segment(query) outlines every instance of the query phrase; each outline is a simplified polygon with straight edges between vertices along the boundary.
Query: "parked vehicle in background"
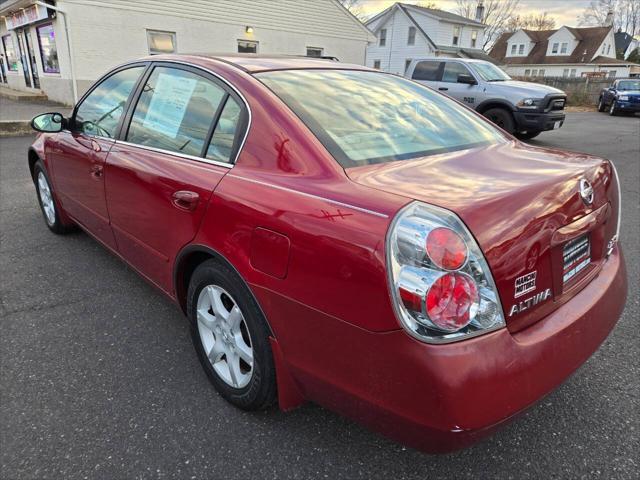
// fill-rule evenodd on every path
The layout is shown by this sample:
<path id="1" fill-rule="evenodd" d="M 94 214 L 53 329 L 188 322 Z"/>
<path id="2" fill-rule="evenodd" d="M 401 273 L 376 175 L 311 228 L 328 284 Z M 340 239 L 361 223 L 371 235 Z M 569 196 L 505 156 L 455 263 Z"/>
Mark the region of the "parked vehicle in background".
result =
<path id="1" fill-rule="evenodd" d="M 610 87 L 603 89 L 600 93 L 598 103 L 598 111 L 602 112 L 607 111 L 611 115 L 616 115 L 619 113 L 635 113 L 640 112 L 640 78 L 626 78 L 624 79 L 617 79 L 613 81 Z"/>
<path id="2" fill-rule="evenodd" d="M 549 86 L 513 80 L 502 70 L 490 62 L 480 60 L 433 57 L 412 60 L 405 74 L 406 77 L 435 89 L 454 98 L 479 112 L 506 131 L 521 139 L 532 139 L 544 131 L 558 129 L 563 125 L 565 118 L 564 110 L 567 96 L 563 91 Z"/>
<path id="3" fill-rule="evenodd" d="M 194 346 L 205 371 L 222 397 L 246 411 L 268 407 L 277 400 L 284 411 L 310 399 L 415 447 L 431 451 L 447 451 L 474 442 L 557 387 L 594 352 L 616 324 L 624 305 L 627 285 L 625 265 L 619 242 L 620 210 L 619 180 L 612 162 L 594 156 L 527 146 L 452 99 L 398 76 L 355 65 L 305 58 L 247 56 L 159 55 L 122 65 L 108 73 L 82 98 L 69 119 L 53 112 L 36 117 L 31 124 L 41 132 L 28 152 L 28 163 L 47 227 L 57 234 L 79 225 L 177 303 L 189 318 Z"/>

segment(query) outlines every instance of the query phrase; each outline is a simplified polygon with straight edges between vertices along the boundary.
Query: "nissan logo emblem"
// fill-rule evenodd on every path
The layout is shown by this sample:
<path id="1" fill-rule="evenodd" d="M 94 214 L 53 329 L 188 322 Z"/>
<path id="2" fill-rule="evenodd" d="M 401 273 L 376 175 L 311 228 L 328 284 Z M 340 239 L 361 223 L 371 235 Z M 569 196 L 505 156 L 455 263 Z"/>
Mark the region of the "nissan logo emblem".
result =
<path id="1" fill-rule="evenodd" d="M 592 186 L 589 181 L 583 178 L 579 182 L 579 189 L 580 195 L 583 201 L 587 205 L 592 205 L 594 198 L 594 191 Z"/>

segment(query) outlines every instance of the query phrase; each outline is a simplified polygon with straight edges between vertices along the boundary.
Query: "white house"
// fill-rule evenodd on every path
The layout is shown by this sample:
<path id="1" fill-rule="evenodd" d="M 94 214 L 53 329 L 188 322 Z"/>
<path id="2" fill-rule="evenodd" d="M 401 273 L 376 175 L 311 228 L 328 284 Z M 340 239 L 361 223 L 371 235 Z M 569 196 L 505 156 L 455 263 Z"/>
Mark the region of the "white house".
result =
<path id="1" fill-rule="evenodd" d="M 493 46 L 490 56 L 510 74 L 516 76 L 551 77 L 578 77 L 588 75 L 607 76 L 612 78 L 632 76 L 640 66 L 617 58 L 613 26 L 580 28 L 563 26 L 556 30 L 535 31 L 521 29 L 514 32 L 504 33 Z"/>
<path id="2" fill-rule="evenodd" d="M 412 59 L 427 56 L 436 56 L 490 59 L 482 50 L 486 25 L 481 22 L 484 8 L 480 0 L 476 20 L 472 20 L 446 11 L 405 4 L 398 2 L 367 21 L 366 26 L 377 36 L 377 41 L 367 46 L 366 65 L 371 67 L 398 74 L 403 74 Z"/>
<path id="3" fill-rule="evenodd" d="M 190 53 L 206 52 L 227 53 L 237 52 L 321 56 L 333 56 L 345 62 L 364 64 L 367 43 L 375 40 L 372 34 L 336 0 L 256 0 L 246 1 L 224 0 L 52 0 L 1 0 L 0 5 L 0 84 L 23 91 L 44 92 L 50 99 L 70 104 L 108 69 L 120 63 L 150 54 L 167 52 Z"/>

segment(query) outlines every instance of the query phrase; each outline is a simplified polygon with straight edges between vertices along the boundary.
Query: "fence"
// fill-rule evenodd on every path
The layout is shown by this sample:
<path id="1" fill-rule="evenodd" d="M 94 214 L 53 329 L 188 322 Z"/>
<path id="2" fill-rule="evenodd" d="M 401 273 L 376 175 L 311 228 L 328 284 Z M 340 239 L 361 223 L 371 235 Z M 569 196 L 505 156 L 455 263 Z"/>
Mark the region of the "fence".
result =
<path id="1" fill-rule="evenodd" d="M 592 78 L 578 77 L 574 78 L 562 77 L 513 77 L 519 80 L 543 84 L 563 90 L 568 96 L 567 104 L 572 105 L 596 105 L 598 101 L 599 95 L 601 90 L 610 86 L 612 79 L 604 78 Z"/>

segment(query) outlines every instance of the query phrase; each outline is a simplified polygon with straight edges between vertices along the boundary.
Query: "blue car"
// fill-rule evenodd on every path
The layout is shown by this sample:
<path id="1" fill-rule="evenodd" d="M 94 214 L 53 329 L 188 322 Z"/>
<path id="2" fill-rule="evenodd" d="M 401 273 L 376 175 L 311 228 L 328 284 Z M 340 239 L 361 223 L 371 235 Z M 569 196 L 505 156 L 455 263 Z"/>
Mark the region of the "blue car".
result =
<path id="1" fill-rule="evenodd" d="M 598 111 L 603 112 L 608 111 L 610 115 L 614 115 L 625 112 L 633 113 L 640 112 L 640 78 L 628 78 L 626 79 L 616 79 L 609 88 L 603 89 L 600 94 L 598 104 Z"/>

